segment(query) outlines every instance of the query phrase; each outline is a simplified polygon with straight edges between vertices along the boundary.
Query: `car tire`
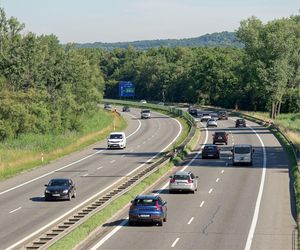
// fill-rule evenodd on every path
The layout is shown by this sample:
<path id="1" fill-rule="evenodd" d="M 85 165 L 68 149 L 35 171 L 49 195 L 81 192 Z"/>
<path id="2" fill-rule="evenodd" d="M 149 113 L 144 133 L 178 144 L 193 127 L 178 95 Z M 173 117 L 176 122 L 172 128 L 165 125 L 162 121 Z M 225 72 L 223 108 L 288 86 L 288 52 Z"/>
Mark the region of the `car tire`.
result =
<path id="1" fill-rule="evenodd" d="M 129 220 L 128 223 L 129 226 L 134 226 L 136 224 L 131 220 Z"/>
<path id="2" fill-rule="evenodd" d="M 71 193 L 69 193 L 68 196 L 68 201 L 71 201 L 72 197 Z"/>
<path id="3" fill-rule="evenodd" d="M 74 190 L 73 195 L 73 196 L 71 197 L 76 198 L 76 190 L 75 192 Z"/>
<path id="4" fill-rule="evenodd" d="M 162 219 L 158 222 L 158 226 L 161 226 L 159 227 L 163 226 L 163 219 Z"/>
<path id="5" fill-rule="evenodd" d="M 163 221 L 163 222 L 167 222 L 167 213 L 166 213 L 164 218 Z"/>

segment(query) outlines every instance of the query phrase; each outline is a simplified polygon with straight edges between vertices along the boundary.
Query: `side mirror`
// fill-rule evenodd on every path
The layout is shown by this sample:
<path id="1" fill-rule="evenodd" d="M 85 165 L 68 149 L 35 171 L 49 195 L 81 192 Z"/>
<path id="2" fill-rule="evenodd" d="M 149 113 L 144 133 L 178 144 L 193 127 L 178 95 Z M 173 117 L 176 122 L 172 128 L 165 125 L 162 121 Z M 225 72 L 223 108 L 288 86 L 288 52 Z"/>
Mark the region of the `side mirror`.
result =
<path id="1" fill-rule="evenodd" d="M 252 151 L 254 154 L 255 150 L 255 149 L 253 149 Z"/>
<path id="2" fill-rule="evenodd" d="M 197 175 L 196 178 L 199 178 Z"/>
<path id="3" fill-rule="evenodd" d="M 167 203 L 167 201 L 165 201 L 164 200 L 163 205 L 166 205 Z"/>
<path id="4" fill-rule="evenodd" d="M 131 200 L 131 204 L 135 203 L 134 202 L 134 200 Z"/>
<path id="5" fill-rule="evenodd" d="M 173 176 L 169 176 L 169 178 L 173 178 Z"/>
<path id="6" fill-rule="evenodd" d="M 46 187 L 49 185 L 47 184 L 43 185 Z"/>

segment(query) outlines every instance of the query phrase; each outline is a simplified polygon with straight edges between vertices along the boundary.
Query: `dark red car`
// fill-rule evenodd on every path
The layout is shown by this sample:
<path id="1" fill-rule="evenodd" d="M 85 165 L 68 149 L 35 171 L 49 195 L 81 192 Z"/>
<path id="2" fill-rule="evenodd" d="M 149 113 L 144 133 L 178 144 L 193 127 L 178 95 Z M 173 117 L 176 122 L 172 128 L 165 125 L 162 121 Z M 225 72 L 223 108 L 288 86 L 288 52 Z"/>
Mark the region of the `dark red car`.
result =
<path id="1" fill-rule="evenodd" d="M 215 132 L 213 135 L 213 144 L 220 143 L 225 143 L 227 146 L 228 142 L 228 133 L 227 133 L 224 131 L 217 131 L 219 132 Z"/>
<path id="2" fill-rule="evenodd" d="M 235 127 L 241 127 L 239 126 L 246 127 L 246 120 L 242 118 L 238 119 L 237 119 L 235 123 Z"/>

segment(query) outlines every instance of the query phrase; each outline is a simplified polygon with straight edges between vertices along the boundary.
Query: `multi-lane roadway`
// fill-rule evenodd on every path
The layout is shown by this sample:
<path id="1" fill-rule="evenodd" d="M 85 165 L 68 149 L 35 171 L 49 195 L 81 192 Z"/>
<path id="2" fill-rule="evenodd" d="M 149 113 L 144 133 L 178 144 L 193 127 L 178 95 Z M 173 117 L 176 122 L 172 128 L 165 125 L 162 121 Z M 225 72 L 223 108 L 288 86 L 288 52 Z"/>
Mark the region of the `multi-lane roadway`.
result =
<path id="1" fill-rule="evenodd" d="M 119 180 L 129 175 L 137 169 L 141 169 L 146 166 L 148 162 L 161 152 L 169 148 L 179 136 L 182 130 L 180 123 L 174 119 L 158 113 L 153 113 L 151 119 L 145 120 L 140 119 L 140 110 L 136 109 L 132 109 L 131 113 L 123 113 L 128 125 L 125 131 L 127 136 L 127 147 L 123 150 L 107 150 L 105 141 L 100 142 L 82 151 L 74 153 L 43 167 L 20 175 L 9 180 L 0 182 L 0 249 L 18 249 L 30 238 L 41 232 L 84 204 L 98 194 L 102 194 L 111 186 Z M 60 177 L 72 178 L 76 185 L 77 191 L 77 197 L 69 201 L 47 202 L 44 199 L 44 185 L 52 178 L 57 178 Z"/>
<path id="2" fill-rule="evenodd" d="M 127 218 L 128 208 L 124 209 L 124 213 L 116 218 L 99 230 L 100 237 L 84 246 L 84 248 L 97 249 L 246 249 L 294 249 L 295 243 L 296 229 L 294 205 L 294 195 L 289 175 L 288 159 L 280 143 L 268 129 L 252 122 L 247 121 L 247 128 L 234 128 L 235 117 L 230 117 L 229 120 L 218 121 L 218 128 L 202 128 L 201 137 L 197 150 L 191 154 L 181 167 L 176 167 L 176 170 L 183 169 L 189 170 L 200 177 L 198 191 L 193 194 L 182 193 L 168 194 L 168 177 L 164 178 L 154 189 L 149 190 L 148 193 L 159 193 L 168 204 L 168 221 L 161 227 L 151 225 L 129 226 Z M 218 130 L 226 130 L 229 134 L 228 145 L 220 145 L 221 151 L 221 160 L 208 159 L 201 159 L 201 149 L 204 144 L 212 142 L 212 134 Z M 231 145 L 243 143 L 252 144 L 255 150 L 253 161 L 253 166 L 231 166 Z"/>

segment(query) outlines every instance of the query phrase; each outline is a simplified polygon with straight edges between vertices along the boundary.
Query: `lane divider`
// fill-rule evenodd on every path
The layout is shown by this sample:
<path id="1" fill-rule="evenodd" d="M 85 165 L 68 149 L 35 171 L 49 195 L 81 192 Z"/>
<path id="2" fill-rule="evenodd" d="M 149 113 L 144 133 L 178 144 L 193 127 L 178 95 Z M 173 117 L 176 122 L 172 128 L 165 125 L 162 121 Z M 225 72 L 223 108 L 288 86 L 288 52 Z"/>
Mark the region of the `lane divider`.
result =
<path id="1" fill-rule="evenodd" d="M 208 193 L 210 194 L 213 190 L 213 188 L 211 188 Z"/>
<path id="2" fill-rule="evenodd" d="M 9 212 L 10 214 L 15 212 L 21 209 L 23 207 L 18 207 L 18 208 L 13 210 Z"/>
<path id="3" fill-rule="evenodd" d="M 201 208 L 204 204 L 205 202 L 206 201 L 202 201 L 200 205 Z"/>
<path id="4" fill-rule="evenodd" d="M 187 224 L 190 225 L 194 219 L 194 217 L 192 217 L 188 222 Z"/>
<path id="5" fill-rule="evenodd" d="M 181 238 L 176 238 L 172 245 L 170 246 L 173 248 L 174 248 L 176 244 L 177 244 L 180 239 Z"/>

